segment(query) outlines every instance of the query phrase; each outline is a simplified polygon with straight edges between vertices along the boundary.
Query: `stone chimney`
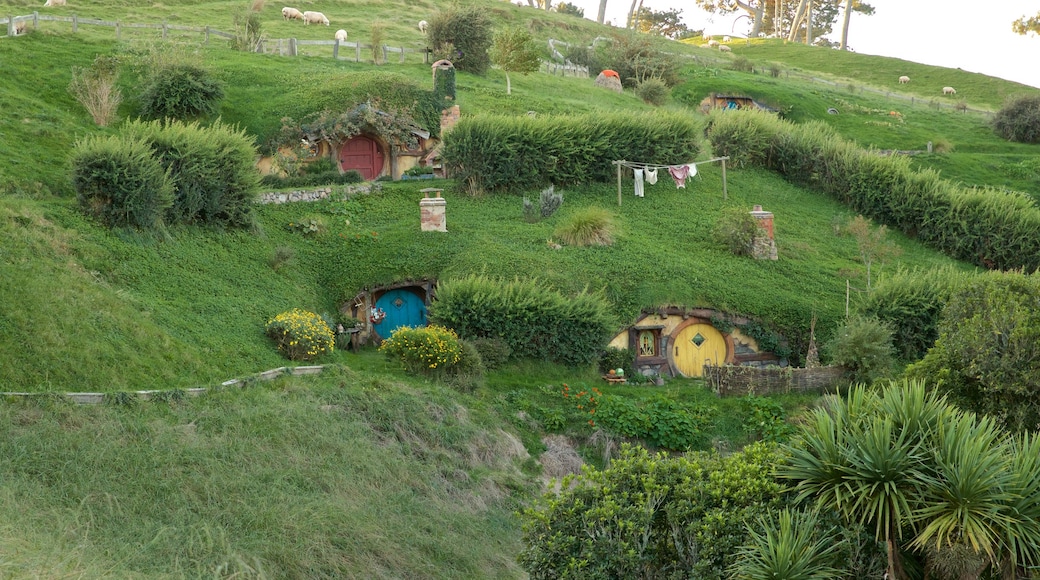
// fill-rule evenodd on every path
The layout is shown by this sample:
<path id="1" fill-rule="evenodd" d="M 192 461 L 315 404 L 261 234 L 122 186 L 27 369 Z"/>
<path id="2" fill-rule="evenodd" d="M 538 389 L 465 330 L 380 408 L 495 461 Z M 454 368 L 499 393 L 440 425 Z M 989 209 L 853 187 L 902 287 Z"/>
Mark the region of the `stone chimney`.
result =
<path id="1" fill-rule="evenodd" d="M 421 231 L 433 231 L 446 232 L 446 201 L 441 195 L 442 189 L 431 188 L 421 190 L 425 197 L 419 203 L 420 209 Z"/>
<path id="2" fill-rule="evenodd" d="M 778 255 L 774 235 L 774 217 L 772 212 L 764 211 L 761 205 L 755 205 L 750 214 L 756 219 L 761 233 L 755 237 L 753 243 L 752 254 L 755 259 L 763 259 L 778 260 Z"/>

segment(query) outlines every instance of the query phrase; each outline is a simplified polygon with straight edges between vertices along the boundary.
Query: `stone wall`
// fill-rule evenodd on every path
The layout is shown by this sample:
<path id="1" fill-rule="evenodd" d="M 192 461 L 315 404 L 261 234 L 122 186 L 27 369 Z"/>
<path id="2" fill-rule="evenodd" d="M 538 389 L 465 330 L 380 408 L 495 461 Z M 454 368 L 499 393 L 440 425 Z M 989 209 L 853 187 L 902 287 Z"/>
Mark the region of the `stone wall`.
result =
<path id="1" fill-rule="evenodd" d="M 712 387 L 718 397 L 774 394 L 796 392 L 811 392 L 820 393 L 833 391 L 843 375 L 843 369 L 839 367 L 794 368 L 773 366 L 760 367 L 723 365 L 725 366 L 705 366 L 704 377 L 707 384 Z"/>
<path id="2" fill-rule="evenodd" d="M 295 202 L 310 202 L 333 198 L 340 200 L 348 199 L 355 194 L 363 194 L 381 190 L 382 186 L 379 182 L 330 187 L 323 187 L 306 190 L 294 190 L 290 192 L 275 192 L 261 193 L 258 198 L 257 203 L 266 204 L 279 204 Z"/>

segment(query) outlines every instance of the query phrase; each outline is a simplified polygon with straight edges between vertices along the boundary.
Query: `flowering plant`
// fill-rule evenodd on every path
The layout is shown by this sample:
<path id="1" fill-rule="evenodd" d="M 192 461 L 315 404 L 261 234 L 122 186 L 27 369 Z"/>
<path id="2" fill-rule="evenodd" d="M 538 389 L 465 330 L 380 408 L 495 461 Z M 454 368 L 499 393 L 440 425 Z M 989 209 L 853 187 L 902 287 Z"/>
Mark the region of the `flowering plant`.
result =
<path id="1" fill-rule="evenodd" d="M 379 324 L 385 319 L 386 313 L 384 309 L 376 307 L 372 307 L 370 313 L 370 320 L 372 324 Z"/>
<path id="2" fill-rule="evenodd" d="M 268 321 L 265 332 L 267 336 L 274 340 L 279 351 L 290 360 L 312 360 L 320 356 L 333 351 L 334 345 L 334 336 L 331 329 L 321 316 L 312 312 L 294 309 L 278 315 Z"/>
<path id="3" fill-rule="evenodd" d="M 389 339 L 385 340 L 379 347 L 388 357 L 400 360 L 408 371 L 415 374 L 431 374 L 446 370 L 459 362 L 463 350 L 458 337 L 454 330 L 439 325 L 431 325 L 426 327 L 401 327 L 395 330 Z"/>

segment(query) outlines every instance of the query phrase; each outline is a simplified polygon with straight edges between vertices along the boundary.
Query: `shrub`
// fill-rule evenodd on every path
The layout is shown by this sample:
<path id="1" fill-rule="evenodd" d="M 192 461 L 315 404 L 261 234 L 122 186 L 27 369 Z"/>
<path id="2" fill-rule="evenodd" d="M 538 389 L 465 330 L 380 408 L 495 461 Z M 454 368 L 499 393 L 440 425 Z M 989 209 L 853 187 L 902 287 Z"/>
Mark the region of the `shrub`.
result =
<path id="1" fill-rule="evenodd" d="M 430 307 L 430 318 L 433 322 L 454 328 L 460 336 L 468 340 L 483 338 L 500 338 L 507 343 L 514 357 L 540 359 L 575 366 L 591 364 L 617 328 L 603 295 L 584 292 L 572 297 L 566 297 L 533 279 L 506 282 L 481 276 L 470 277 L 442 282 L 438 285 L 437 297 Z"/>
<path id="2" fill-rule="evenodd" d="M 107 126 L 117 118 L 118 108 L 122 100 L 122 94 L 117 85 L 119 73 L 117 60 L 111 56 L 99 55 L 95 59 L 93 65 L 87 69 L 72 67 L 72 80 L 68 88 L 70 92 L 77 101 L 86 108 L 98 126 Z"/>
<path id="3" fill-rule="evenodd" d="M 428 29 L 428 37 L 430 44 L 437 55 L 449 59 L 458 70 L 482 75 L 489 69 L 490 61 L 488 50 L 492 42 L 492 21 L 483 8 L 459 4 L 454 4 L 448 9 L 440 12 L 430 19 Z"/>
<path id="4" fill-rule="evenodd" d="M 477 338 L 467 342 L 471 343 L 478 352 L 483 363 L 488 370 L 492 370 L 498 368 L 508 360 L 512 354 L 512 350 L 506 341 L 499 337 L 490 337 L 486 338 Z"/>
<path id="5" fill-rule="evenodd" d="M 700 151 L 700 129 L 690 116 L 673 113 L 657 112 L 643 115 L 615 114 L 532 117 L 481 116 L 464 118 L 445 136 L 443 154 L 446 170 L 470 192 L 533 190 L 552 184 L 562 187 L 592 182 L 611 182 L 617 178 L 612 161 L 623 159 L 652 159 L 662 164 L 685 163 Z"/>
<path id="6" fill-rule="evenodd" d="M 646 35 L 628 31 L 612 31 L 609 42 L 597 43 L 593 49 L 578 47 L 568 50 L 567 58 L 578 64 L 588 67 L 591 72 L 610 68 L 618 73 L 623 85 L 630 88 L 635 87 L 646 80 L 652 78 L 660 79 L 667 86 L 673 86 L 679 83 L 679 59 L 674 55 L 657 49 Z"/>
<path id="7" fill-rule="evenodd" d="M 167 215 L 170 223 L 195 223 L 218 224 L 236 227 L 252 226 L 254 217 L 254 204 L 260 179 L 255 167 L 256 150 L 251 139 L 241 131 L 219 122 L 204 128 L 196 122 L 188 124 L 177 122 L 146 122 L 136 121 L 127 125 L 122 132 L 130 138 L 141 139 L 148 143 L 158 161 L 170 171 L 175 193 L 174 202 Z"/>
<path id="8" fill-rule="evenodd" d="M 460 355 L 457 363 L 449 367 L 447 371 L 447 383 L 464 392 L 471 392 L 483 386 L 486 370 L 482 357 L 476 346 L 472 342 L 461 340 L 460 345 Z"/>
<path id="9" fill-rule="evenodd" d="M 270 266 L 273 270 L 277 271 L 286 266 L 291 265 L 295 257 L 295 252 L 291 247 L 285 246 L 278 246 L 272 253 L 268 262 Z"/>
<path id="10" fill-rule="evenodd" d="M 388 358 L 400 361 L 409 373 L 423 375 L 441 375 L 461 360 L 462 350 L 459 338 L 455 331 L 440 325 L 431 325 L 426 327 L 401 327 L 395 330 L 389 339 L 383 341 L 379 348 Z"/>
<path id="11" fill-rule="evenodd" d="M 266 335 L 275 342 L 276 347 L 287 359 L 295 361 L 311 361 L 334 350 L 334 336 L 331 329 L 321 316 L 312 312 L 296 309 L 282 313 L 269 320 L 266 327 Z"/>
<path id="12" fill-rule="evenodd" d="M 747 57 L 741 56 L 736 56 L 730 64 L 732 70 L 743 72 L 754 73 L 754 65 Z"/>
<path id="13" fill-rule="evenodd" d="M 371 45 L 373 53 L 373 62 L 377 65 L 381 64 L 383 60 L 383 46 L 385 38 L 385 28 L 382 22 L 374 22 L 370 27 L 370 35 L 369 44 Z"/>
<path id="14" fill-rule="evenodd" d="M 723 210 L 713 227 L 713 236 L 716 242 L 720 243 L 736 256 L 749 256 L 753 254 L 754 241 L 760 230 L 758 220 L 743 208 L 732 206 Z"/>
<path id="15" fill-rule="evenodd" d="M 154 229 L 163 226 L 165 212 L 173 204 L 173 187 L 168 172 L 153 156 L 148 144 L 141 140 L 109 136 L 89 138 L 76 143 L 71 158 L 73 184 L 81 210 L 110 227 L 130 227 L 144 229 Z"/>
<path id="16" fill-rule="evenodd" d="M 847 378 L 853 383 L 871 384 L 875 381 L 890 375 L 894 362 L 894 350 L 892 344 L 893 331 L 889 325 L 875 318 L 855 316 L 849 319 L 838 331 L 835 337 L 826 346 L 831 362 L 845 368 Z"/>
<path id="17" fill-rule="evenodd" d="M 561 2 L 555 5 L 554 10 L 561 14 L 566 14 L 582 18 L 584 17 L 584 9 L 581 8 L 569 2 Z"/>
<path id="18" fill-rule="evenodd" d="M 995 132 L 1000 136 L 1008 140 L 1025 143 L 1040 143 L 1040 95 L 1027 95 L 1009 99 L 993 118 L 991 122 Z"/>
<path id="19" fill-rule="evenodd" d="M 359 172 L 353 170 L 341 173 L 337 170 L 319 173 L 307 173 L 294 177 L 282 177 L 273 174 L 263 176 L 260 180 L 260 184 L 269 188 L 289 188 L 312 187 L 335 184 L 348 184 L 359 183 L 363 180 Z"/>
<path id="20" fill-rule="evenodd" d="M 547 188 L 542 190 L 539 197 L 540 207 L 540 213 L 541 217 L 546 218 L 551 217 L 561 206 L 563 202 L 563 193 L 556 193 L 553 184 Z"/>
<path id="21" fill-rule="evenodd" d="M 250 5 L 235 14 L 233 20 L 234 37 L 230 41 L 231 47 L 236 50 L 251 52 L 259 52 L 265 39 L 262 29 L 262 21 L 259 13 L 262 9 L 262 3 L 255 0 Z"/>
<path id="22" fill-rule="evenodd" d="M 598 370 L 602 373 L 607 373 L 611 370 L 621 368 L 629 376 L 633 374 L 634 353 L 628 349 L 613 347 L 609 347 L 601 353 L 598 364 Z"/>
<path id="23" fill-rule="evenodd" d="M 666 103 L 669 93 L 667 85 L 659 79 L 655 78 L 648 78 L 639 84 L 636 89 L 636 93 L 645 103 L 656 106 L 661 106 Z"/>
<path id="24" fill-rule="evenodd" d="M 564 244 L 575 246 L 607 246 L 612 245 L 616 236 L 616 227 L 613 214 L 608 210 L 598 207 L 585 207 L 577 210 L 566 217 L 554 231 L 554 237 L 559 237 Z"/>
<path id="25" fill-rule="evenodd" d="M 197 66 L 185 64 L 178 64 L 153 72 L 140 97 L 141 105 L 140 115 L 147 119 L 166 119 L 189 120 L 201 119 L 216 115 L 224 96 L 223 85 L 206 70 Z"/>

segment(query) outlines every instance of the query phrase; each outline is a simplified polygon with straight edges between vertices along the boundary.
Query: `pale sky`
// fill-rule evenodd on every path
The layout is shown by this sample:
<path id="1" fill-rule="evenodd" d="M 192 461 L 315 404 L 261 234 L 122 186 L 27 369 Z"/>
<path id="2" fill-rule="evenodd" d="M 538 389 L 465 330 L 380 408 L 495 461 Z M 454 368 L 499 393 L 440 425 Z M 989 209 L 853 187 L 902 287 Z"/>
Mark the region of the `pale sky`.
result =
<path id="1" fill-rule="evenodd" d="M 1040 37 L 1033 35 L 1020 36 L 1011 31 L 1011 22 L 1023 16 L 1033 16 L 1040 10 L 1040 0 L 989 0 L 985 2 L 974 0 L 868 0 L 876 12 L 870 16 L 853 13 L 848 43 L 856 52 L 901 58 L 905 60 L 987 74 L 1040 88 Z M 700 11 L 692 0 L 644 0 L 644 7 L 660 10 L 680 8 L 687 26 L 717 35 L 746 35 L 749 31 L 748 17 L 738 19 L 739 14 L 716 16 Z M 623 26 L 630 0 L 607 0 L 607 19 Z M 596 19 L 600 0 L 568 0 L 584 10 L 587 18 Z M 831 39 L 839 39 L 842 17 L 840 13 Z"/>

